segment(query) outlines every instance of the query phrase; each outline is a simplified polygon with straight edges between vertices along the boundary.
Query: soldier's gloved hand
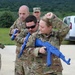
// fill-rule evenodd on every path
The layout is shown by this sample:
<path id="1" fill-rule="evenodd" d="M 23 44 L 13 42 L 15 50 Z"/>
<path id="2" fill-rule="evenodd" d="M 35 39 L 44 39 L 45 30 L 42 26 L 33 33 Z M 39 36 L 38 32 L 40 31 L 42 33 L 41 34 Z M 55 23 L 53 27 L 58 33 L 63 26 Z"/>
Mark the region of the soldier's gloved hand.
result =
<path id="1" fill-rule="evenodd" d="M 4 49 L 5 47 L 1 42 L 0 44 L 0 48 Z"/>

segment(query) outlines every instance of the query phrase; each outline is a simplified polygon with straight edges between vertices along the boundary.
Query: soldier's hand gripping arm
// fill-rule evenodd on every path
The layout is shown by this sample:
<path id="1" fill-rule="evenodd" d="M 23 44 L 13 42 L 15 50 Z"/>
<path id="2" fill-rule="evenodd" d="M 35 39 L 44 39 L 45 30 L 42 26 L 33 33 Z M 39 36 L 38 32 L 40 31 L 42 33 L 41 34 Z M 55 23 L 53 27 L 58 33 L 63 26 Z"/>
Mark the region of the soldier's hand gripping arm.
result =
<path id="1" fill-rule="evenodd" d="M 59 18 L 54 14 L 51 12 L 48 13 L 44 16 L 49 19 L 49 20 L 51 23 L 52 21 L 53 31 L 57 32 L 58 35 L 57 35 L 59 38 L 59 40 L 60 38 L 62 43 L 63 38 L 66 36 L 70 29 L 68 25 L 66 24 Z"/>

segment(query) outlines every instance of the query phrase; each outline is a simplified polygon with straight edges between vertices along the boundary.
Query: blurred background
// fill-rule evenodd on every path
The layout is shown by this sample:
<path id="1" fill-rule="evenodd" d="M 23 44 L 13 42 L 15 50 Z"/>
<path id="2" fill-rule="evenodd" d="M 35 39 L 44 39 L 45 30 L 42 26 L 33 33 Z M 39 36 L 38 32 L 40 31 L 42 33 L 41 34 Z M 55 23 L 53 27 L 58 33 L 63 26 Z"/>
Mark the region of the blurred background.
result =
<path id="1" fill-rule="evenodd" d="M 11 41 L 9 35 L 9 29 L 10 27 L 17 18 L 18 16 L 18 10 L 21 5 L 27 5 L 28 6 L 30 10 L 30 14 L 32 14 L 33 8 L 34 7 L 41 7 L 41 12 L 42 12 L 41 16 L 48 12 L 52 12 L 56 14 L 59 18 L 63 20 L 65 18 L 63 17 L 70 16 L 74 16 L 75 14 L 75 0 L 39 0 L 41 1 L 37 0 L 0 0 L 0 42 L 6 45 L 14 45 L 15 44 L 14 41 Z M 63 41 L 62 44 L 75 44 L 75 41 L 65 40 L 67 41 Z"/>

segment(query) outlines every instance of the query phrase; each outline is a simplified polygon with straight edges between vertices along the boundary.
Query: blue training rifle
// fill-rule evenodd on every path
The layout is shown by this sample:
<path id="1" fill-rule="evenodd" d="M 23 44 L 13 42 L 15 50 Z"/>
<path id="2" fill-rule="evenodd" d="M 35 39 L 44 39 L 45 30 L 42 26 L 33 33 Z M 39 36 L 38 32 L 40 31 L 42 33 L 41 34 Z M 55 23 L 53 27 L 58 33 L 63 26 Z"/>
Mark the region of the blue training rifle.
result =
<path id="1" fill-rule="evenodd" d="M 47 53 L 47 66 L 50 66 L 52 64 L 51 61 L 51 54 L 53 54 L 62 59 L 66 64 L 70 65 L 70 59 L 71 61 L 70 57 L 68 60 L 66 60 L 64 55 L 55 47 L 53 46 L 48 42 L 44 42 L 41 40 L 37 38 L 36 37 L 35 46 L 38 47 L 46 47 L 46 49 L 45 49 Z"/>
<path id="2" fill-rule="evenodd" d="M 50 66 L 52 64 L 51 61 L 51 55 L 53 54 L 62 59 L 66 64 L 70 65 L 70 59 L 71 61 L 70 57 L 68 60 L 66 60 L 64 55 L 55 47 L 53 46 L 48 42 L 44 42 L 41 40 L 37 38 L 36 37 L 35 43 L 35 47 L 47 47 L 45 49 L 47 53 L 47 66 Z M 25 49 L 26 45 L 27 42 L 30 35 L 30 33 L 28 33 L 24 42 L 22 46 L 22 48 L 19 55 L 20 58 L 22 54 L 24 49 Z"/>
<path id="3" fill-rule="evenodd" d="M 23 44 L 22 45 L 22 49 L 21 47 L 20 53 L 18 57 L 19 59 L 23 53 L 24 50 L 26 46 L 26 44 L 30 35 L 30 34 L 29 32 L 25 38 L 25 40 Z"/>
<path id="4" fill-rule="evenodd" d="M 15 35 L 18 31 L 18 29 L 15 29 L 14 32 L 11 37 L 11 40 L 14 40 L 16 36 Z"/>

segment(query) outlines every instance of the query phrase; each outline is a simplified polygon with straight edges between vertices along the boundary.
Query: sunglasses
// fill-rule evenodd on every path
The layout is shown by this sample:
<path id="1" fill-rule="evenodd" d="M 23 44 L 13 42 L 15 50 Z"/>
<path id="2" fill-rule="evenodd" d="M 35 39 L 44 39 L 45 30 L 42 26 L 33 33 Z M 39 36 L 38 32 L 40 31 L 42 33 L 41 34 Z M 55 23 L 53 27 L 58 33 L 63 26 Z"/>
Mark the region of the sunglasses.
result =
<path id="1" fill-rule="evenodd" d="M 35 12 L 33 13 L 40 13 L 37 11 Z"/>
<path id="2" fill-rule="evenodd" d="M 26 26 L 27 29 L 31 29 L 30 28 L 32 29 L 35 28 L 36 25 L 33 25 L 28 27 Z"/>

